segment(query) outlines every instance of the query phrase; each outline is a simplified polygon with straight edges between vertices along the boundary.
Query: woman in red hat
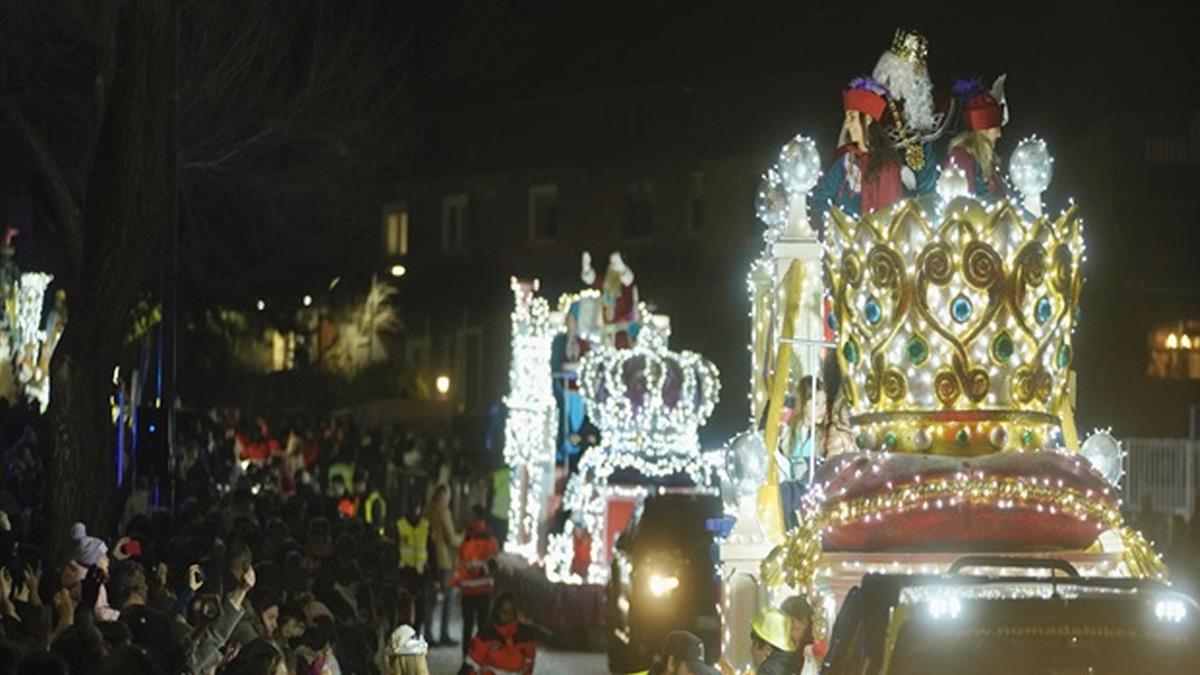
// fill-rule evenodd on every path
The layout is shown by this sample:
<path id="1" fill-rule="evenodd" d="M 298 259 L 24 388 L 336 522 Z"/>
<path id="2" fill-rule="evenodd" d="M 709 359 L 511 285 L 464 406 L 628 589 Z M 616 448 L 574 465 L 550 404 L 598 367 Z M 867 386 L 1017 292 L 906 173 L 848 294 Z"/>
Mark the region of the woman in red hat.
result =
<path id="1" fill-rule="evenodd" d="M 881 123 L 888 109 L 886 88 L 868 77 L 858 77 L 843 92 L 844 119 L 835 160 L 816 185 L 812 193 L 813 202 L 819 210 L 827 203 L 835 204 L 845 211 L 860 214 L 886 208 L 898 202 L 904 196 L 898 157 L 886 134 L 885 125 Z"/>
<path id="2" fill-rule="evenodd" d="M 1002 75 L 991 93 L 977 80 L 961 81 L 954 86 L 954 93 L 963 101 L 962 124 L 964 130 L 951 140 L 949 147 L 949 161 L 965 172 L 971 194 L 980 197 L 996 199 L 1004 196 L 1005 192 L 995 152 L 995 144 L 1002 136 L 1002 127 L 1006 121 L 1002 94 L 1003 80 Z"/>

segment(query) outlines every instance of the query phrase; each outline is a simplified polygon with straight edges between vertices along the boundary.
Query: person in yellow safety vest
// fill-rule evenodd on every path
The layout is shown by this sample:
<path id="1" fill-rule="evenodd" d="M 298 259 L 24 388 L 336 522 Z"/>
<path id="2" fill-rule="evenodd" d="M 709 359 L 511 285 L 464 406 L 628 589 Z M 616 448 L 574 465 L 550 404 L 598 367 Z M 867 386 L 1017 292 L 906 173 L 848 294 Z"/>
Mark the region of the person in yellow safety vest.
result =
<path id="1" fill-rule="evenodd" d="M 422 515 L 422 506 L 419 500 L 413 498 L 410 502 L 405 516 L 397 519 L 396 523 L 399 552 L 399 561 L 398 566 L 402 582 L 414 602 L 414 610 L 413 625 L 421 636 L 427 640 L 432 640 L 431 636 L 425 634 L 430 623 L 427 619 L 432 611 L 432 598 L 436 581 L 436 566 L 431 563 L 431 549 L 433 543 L 430 536 L 430 521 Z"/>
<path id="2" fill-rule="evenodd" d="M 369 525 L 373 525 L 376 530 L 382 535 L 386 521 L 386 502 L 378 490 L 372 490 L 367 496 L 362 508 L 361 513 L 365 522 Z"/>

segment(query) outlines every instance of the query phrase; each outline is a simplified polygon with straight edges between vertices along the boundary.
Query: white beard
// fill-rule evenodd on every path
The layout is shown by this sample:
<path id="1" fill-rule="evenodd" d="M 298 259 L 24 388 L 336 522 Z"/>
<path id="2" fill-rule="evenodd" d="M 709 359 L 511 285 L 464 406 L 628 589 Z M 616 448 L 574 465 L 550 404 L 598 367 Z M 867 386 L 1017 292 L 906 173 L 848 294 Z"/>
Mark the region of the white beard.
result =
<path id="1" fill-rule="evenodd" d="M 915 65 L 888 50 L 880 58 L 873 72 L 873 78 L 885 86 L 894 98 L 903 100 L 903 114 L 906 125 L 911 130 L 929 131 L 935 126 L 933 103 L 933 87 L 926 67 Z"/>

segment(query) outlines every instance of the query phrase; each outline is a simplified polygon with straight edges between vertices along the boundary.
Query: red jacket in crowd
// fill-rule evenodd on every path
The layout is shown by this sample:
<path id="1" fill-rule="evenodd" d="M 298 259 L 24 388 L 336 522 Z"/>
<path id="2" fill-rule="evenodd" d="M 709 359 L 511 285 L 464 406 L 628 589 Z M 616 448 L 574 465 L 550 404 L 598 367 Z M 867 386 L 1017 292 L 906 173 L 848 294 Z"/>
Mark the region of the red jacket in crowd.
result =
<path id="1" fill-rule="evenodd" d="M 476 596 L 490 595 L 494 587 L 491 564 L 499 550 L 497 540 L 488 532 L 486 524 L 483 520 L 476 520 L 468 527 L 467 534 L 459 548 L 459 564 L 455 576 L 455 581 L 463 596 Z"/>
<path id="2" fill-rule="evenodd" d="M 469 647 L 461 675 L 532 675 L 536 654 L 535 632 L 529 627 L 516 621 L 508 623 L 493 625 L 481 629 L 473 639 Z"/>

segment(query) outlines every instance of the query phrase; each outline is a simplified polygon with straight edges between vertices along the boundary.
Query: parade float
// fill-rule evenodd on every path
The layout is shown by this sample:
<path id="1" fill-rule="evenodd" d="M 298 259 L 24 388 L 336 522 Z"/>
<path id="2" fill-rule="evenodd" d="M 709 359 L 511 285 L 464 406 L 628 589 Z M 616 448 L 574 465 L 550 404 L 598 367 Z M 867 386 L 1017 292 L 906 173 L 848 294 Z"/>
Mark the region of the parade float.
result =
<path id="1" fill-rule="evenodd" d="M 0 354 L 0 396 L 9 401 L 28 399 L 42 412 L 49 404 L 50 386 L 50 362 L 55 348 L 65 326 L 65 297 L 61 290 L 54 294 L 49 304 L 47 294 L 54 277 L 50 273 L 21 269 L 16 262 L 14 240 L 18 233 L 10 227 L 0 242 Z"/>
<path id="2" fill-rule="evenodd" d="M 543 568 L 550 583 L 601 585 L 608 581 L 614 541 L 633 515 L 640 499 L 648 494 L 674 490 L 715 490 L 723 458 L 720 452 L 702 452 L 697 432 L 716 406 L 720 389 L 717 367 L 698 354 L 669 348 L 670 318 L 653 312 L 638 299 L 631 272 L 616 253 L 603 280 L 596 279 L 585 253 L 582 280 L 596 287 L 561 296 L 555 309 L 540 295 L 538 282 L 513 279 L 512 350 L 504 454 L 510 473 L 510 516 L 506 551 Z M 596 447 L 584 448 L 585 427 L 591 429 Z"/>
<path id="3" fill-rule="evenodd" d="M 1121 448 L 1106 431 L 1079 442 L 1072 417 L 1073 356 L 1084 256 L 1083 226 L 1074 203 L 1055 215 L 1045 214 L 1041 198 L 1052 177 L 1052 160 L 1043 141 L 1027 138 L 1011 153 L 1007 177 L 981 170 L 956 142 L 974 137 L 993 144 L 1008 115 L 1002 88 L 977 88 L 959 99 L 963 130 L 942 154 L 934 144 L 956 111 L 953 106 L 920 122 L 908 118 L 908 108 L 918 107 L 910 82 L 896 82 L 893 66 L 909 68 L 926 79 L 924 37 L 900 30 L 871 78 L 857 78 L 843 94 L 848 119 L 871 115 L 857 131 L 860 150 L 822 172 L 814 141 L 800 135 L 788 142 L 763 179 L 757 214 L 766 226 L 763 253 L 749 274 L 752 332 L 751 428 L 729 442 L 723 491 L 738 523 L 720 547 L 725 582 L 723 655 L 738 669 L 751 665 L 747 636 L 728 627 L 747 625 L 759 607 L 800 592 L 818 609 L 818 632 L 830 624 L 845 593 L 868 572 L 944 573 L 963 553 L 1045 556 L 1068 560 L 1084 575 L 1162 578 L 1166 570 L 1146 541 L 1123 523 L 1120 509 Z M 854 442 L 848 452 L 810 452 L 800 480 L 783 480 L 777 455 L 786 397 L 806 381 L 816 388 L 823 359 L 835 359 L 841 386 L 833 393 Z M 902 188 L 876 176 L 877 192 L 868 183 L 870 126 L 889 118 L 888 141 L 899 156 Z M 813 413 L 806 436 L 820 443 L 819 415 Z M 866 204 L 891 190 L 897 197 Z"/>

